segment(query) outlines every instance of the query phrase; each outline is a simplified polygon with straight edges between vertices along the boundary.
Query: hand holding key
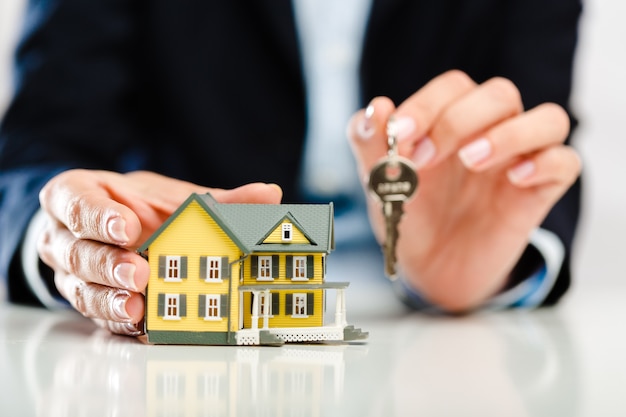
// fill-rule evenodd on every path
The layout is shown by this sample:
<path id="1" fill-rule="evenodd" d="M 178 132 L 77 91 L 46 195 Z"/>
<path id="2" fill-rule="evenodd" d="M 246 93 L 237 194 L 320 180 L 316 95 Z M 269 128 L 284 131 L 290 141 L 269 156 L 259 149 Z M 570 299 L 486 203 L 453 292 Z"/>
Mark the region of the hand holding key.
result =
<path id="1" fill-rule="evenodd" d="M 369 190 L 379 199 L 382 205 L 382 211 L 386 225 L 386 235 L 383 249 L 385 260 L 385 273 L 391 279 L 396 279 L 396 246 L 398 238 L 398 226 L 403 213 L 403 204 L 414 195 L 418 184 L 418 179 L 414 165 L 410 160 L 400 157 L 397 152 L 397 130 L 393 118 L 387 125 L 388 144 L 389 148 L 387 155 L 373 167 L 368 183 Z"/>
<path id="2" fill-rule="evenodd" d="M 451 71 L 435 78 L 397 107 L 386 96 L 373 99 L 367 109 L 356 113 L 349 126 L 349 134 L 361 176 L 372 180 L 365 187 L 380 191 L 384 214 L 378 197 L 368 199 L 371 223 L 378 240 L 384 248 L 389 273 L 397 260 L 398 274 L 430 301 L 449 311 L 466 311 L 478 306 L 501 289 L 528 244 L 530 234 L 542 221 L 552 207 L 576 179 L 580 171 L 580 160 L 576 152 L 564 143 L 569 131 L 569 118 L 561 107 L 549 103 L 524 111 L 519 91 L 510 81 L 497 77 L 478 85 L 461 71 Z M 411 161 L 420 178 L 419 196 L 406 200 L 400 192 L 395 203 L 383 192 L 403 183 L 387 181 L 386 163 L 397 157 L 390 155 L 389 137 L 385 129 L 393 116 L 398 156 Z"/>

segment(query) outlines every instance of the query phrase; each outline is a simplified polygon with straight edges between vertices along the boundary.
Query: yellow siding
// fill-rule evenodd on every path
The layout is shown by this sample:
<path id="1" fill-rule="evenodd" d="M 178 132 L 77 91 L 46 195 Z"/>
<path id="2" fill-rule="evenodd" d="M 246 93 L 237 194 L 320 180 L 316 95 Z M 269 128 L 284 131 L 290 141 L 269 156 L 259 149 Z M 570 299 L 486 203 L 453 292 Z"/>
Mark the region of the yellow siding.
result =
<path id="1" fill-rule="evenodd" d="M 242 256 L 241 251 L 197 202 L 193 201 L 155 240 L 149 249 L 150 276 L 147 297 L 146 313 L 148 330 L 209 331 L 227 331 L 228 317 L 218 321 L 208 321 L 198 316 L 199 294 L 228 294 L 230 283 L 232 295 L 230 307 L 230 331 L 236 331 L 238 326 L 239 303 L 237 290 L 240 274 L 240 263 L 232 264 L 231 279 L 224 279 L 222 283 L 208 283 L 200 278 L 200 256 L 228 256 L 230 263 Z M 179 320 L 165 320 L 157 315 L 159 293 L 187 294 L 187 315 Z M 165 282 L 163 278 L 158 278 L 159 255 L 188 256 L 187 277 L 180 282 Z"/>
<path id="2" fill-rule="evenodd" d="M 322 326 L 323 322 L 324 290 L 284 290 L 280 292 L 280 314 L 274 312 L 273 316 L 269 320 L 269 327 L 307 327 Z M 244 265 L 244 285 L 248 285 L 271 286 L 273 284 L 321 284 L 324 282 L 323 267 L 323 254 L 301 253 L 288 253 L 279 255 L 279 276 L 272 281 L 257 281 L 257 279 L 251 277 L 251 257 L 246 258 Z M 314 314 L 306 318 L 291 318 L 291 312 L 285 315 L 285 294 L 302 293 L 307 293 L 311 292 L 314 293 Z M 294 281 L 286 277 L 286 255 L 301 256 L 313 255 L 314 269 L 314 274 L 312 278 L 304 281 Z M 245 292 L 243 302 L 244 328 L 250 328 L 252 323 L 251 314 L 251 292 Z M 264 256 L 272 256 L 274 253 L 256 253 L 253 255 Z M 259 318 L 259 327 L 263 327 L 263 319 Z M 270 293 L 278 291 L 270 289 Z"/>
<path id="3" fill-rule="evenodd" d="M 285 220 L 275 228 L 269 236 L 265 239 L 263 243 L 284 243 L 305 244 L 309 244 L 310 242 L 305 236 L 294 224 L 287 220 Z M 292 224 L 292 240 L 288 242 L 282 241 L 282 224 L 284 223 Z"/>
<path id="4" fill-rule="evenodd" d="M 313 277 L 302 283 L 309 284 L 320 284 L 324 282 L 323 265 L 323 254 L 317 253 L 282 253 L 278 255 L 279 257 L 279 276 L 274 278 L 273 282 L 277 284 L 298 283 L 298 281 L 293 281 L 292 279 L 286 278 L 286 258 L 288 255 L 295 256 L 307 256 L 312 255 L 314 258 L 314 272 Z M 257 281 L 257 279 L 251 277 L 251 255 L 245 259 L 244 266 L 244 276 L 243 285 L 267 284 L 267 281 Z M 271 256 L 276 255 L 276 253 L 269 252 L 265 253 L 254 253 L 254 256 Z"/>
<path id="5" fill-rule="evenodd" d="M 273 312 L 273 316 L 268 319 L 268 327 L 273 328 L 300 327 L 317 327 L 323 325 L 324 290 L 291 290 L 281 291 L 271 296 L 279 295 L 279 313 Z M 314 293 L 314 298 L 313 307 L 314 313 L 306 317 L 292 317 L 291 312 L 286 312 L 286 294 L 292 294 L 295 293 Z M 244 328 L 251 328 L 252 323 L 251 312 L 251 293 L 247 292 L 244 295 Z M 258 318 L 258 328 L 262 328 L 264 321 L 262 317 Z"/>

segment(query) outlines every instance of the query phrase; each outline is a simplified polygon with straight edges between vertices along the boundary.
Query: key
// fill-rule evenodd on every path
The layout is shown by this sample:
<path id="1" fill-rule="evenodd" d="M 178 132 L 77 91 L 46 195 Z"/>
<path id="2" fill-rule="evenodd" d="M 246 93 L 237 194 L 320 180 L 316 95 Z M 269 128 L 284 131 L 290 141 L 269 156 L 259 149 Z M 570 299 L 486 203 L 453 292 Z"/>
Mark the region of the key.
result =
<path id="1" fill-rule="evenodd" d="M 388 154 L 375 165 L 371 171 L 368 183 L 369 190 L 381 203 L 386 225 L 386 240 L 382 247 L 385 261 L 385 272 L 389 279 L 394 280 L 396 276 L 396 246 L 399 235 L 398 225 L 403 214 L 403 204 L 414 195 L 418 184 L 418 178 L 413 163 L 409 160 L 398 155 L 397 150 L 397 139 L 393 121 L 390 120 L 387 127 L 388 142 L 389 146 Z"/>

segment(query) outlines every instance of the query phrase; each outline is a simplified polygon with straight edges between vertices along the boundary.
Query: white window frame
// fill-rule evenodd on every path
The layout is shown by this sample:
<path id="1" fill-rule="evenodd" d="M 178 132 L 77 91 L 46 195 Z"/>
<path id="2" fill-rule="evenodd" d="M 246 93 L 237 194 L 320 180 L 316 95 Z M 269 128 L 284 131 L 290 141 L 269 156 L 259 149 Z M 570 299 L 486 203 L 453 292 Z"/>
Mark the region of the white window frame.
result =
<path id="1" fill-rule="evenodd" d="M 164 294 L 164 304 L 163 319 L 168 320 L 181 320 L 180 313 L 180 298 L 179 294 Z M 174 309 L 174 314 L 171 313 L 170 309 Z"/>
<path id="2" fill-rule="evenodd" d="M 177 399 L 184 398 L 184 394 L 183 377 L 180 373 L 176 372 L 169 371 L 165 371 L 158 374 L 157 378 L 161 380 L 161 384 L 157 383 L 157 387 L 161 386 L 157 393 L 157 398 L 165 400 L 170 399 Z"/>
<path id="3" fill-rule="evenodd" d="M 292 309 L 292 317 L 301 318 L 308 318 L 307 309 L 307 293 L 293 293 L 292 304 L 293 302 Z"/>
<path id="4" fill-rule="evenodd" d="M 204 320 L 209 321 L 222 321 L 221 312 L 221 299 L 219 294 L 206 294 L 205 297 L 205 315 Z M 210 315 L 210 310 L 214 310 L 216 314 L 214 315 Z M 211 305 L 211 301 L 215 303 L 214 305 Z"/>
<path id="5" fill-rule="evenodd" d="M 217 257 L 207 256 L 206 261 L 205 282 L 211 282 L 216 283 L 223 282 L 221 277 L 222 259 L 221 257 Z M 215 277 L 211 277 L 211 271 L 216 272 Z M 212 266 L 212 263 L 215 263 L 216 266 Z"/>
<path id="6" fill-rule="evenodd" d="M 272 304 L 272 294 L 271 292 L 267 294 L 268 296 L 266 300 L 266 294 L 263 290 L 263 292 L 258 293 L 258 297 L 259 297 L 257 305 L 258 310 L 256 315 L 259 317 L 264 317 L 263 312 L 266 306 L 268 310 L 268 317 L 273 317 Z"/>
<path id="7" fill-rule="evenodd" d="M 165 256 L 165 273 L 164 282 L 182 282 L 181 275 L 181 256 Z"/>
<path id="8" fill-rule="evenodd" d="M 275 279 L 272 275 L 272 256 L 258 256 L 258 272 L 257 281 L 272 281 Z"/>
<path id="9" fill-rule="evenodd" d="M 220 391 L 221 375 L 217 372 L 211 372 L 199 375 L 197 383 L 198 383 L 198 398 L 205 400 L 220 400 Z"/>
<path id="10" fill-rule="evenodd" d="M 308 281 L 307 272 L 307 256 L 293 256 L 292 269 L 292 281 Z"/>
<path id="11" fill-rule="evenodd" d="M 289 242 L 293 240 L 293 228 L 291 223 L 283 223 L 282 226 L 281 235 L 282 241 L 287 242 Z M 288 236 L 285 235 L 289 234 L 288 235 Z"/>

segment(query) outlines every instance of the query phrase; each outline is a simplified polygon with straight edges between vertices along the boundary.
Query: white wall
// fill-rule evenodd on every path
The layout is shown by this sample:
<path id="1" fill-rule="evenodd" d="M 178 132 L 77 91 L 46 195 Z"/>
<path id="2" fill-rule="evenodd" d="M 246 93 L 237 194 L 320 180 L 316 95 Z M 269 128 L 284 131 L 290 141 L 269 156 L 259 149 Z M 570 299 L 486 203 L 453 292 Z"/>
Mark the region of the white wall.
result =
<path id="1" fill-rule="evenodd" d="M 11 77 L 10 62 L 13 50 L 13 46 L 17 36 L 18 27 L 20 23 L 21 15 L 24 4 L 24 0 L 0 0 L 0 115 L 4 113 L 11 91 Z"/>
<path id="2" fill-rule="evenodd" d="M 585 178 L 585 197 L 584 214 L 577 246 L 575 264 L 577 276 L 583 287 L 589 282 L 609 282 L 624 275 L 626 259 L 624 254 L 626 234 L 626 162 L 626 138 L 624 134 L 626 115 L 626 83 L 623 79 L 626 74 L 626 25 L 623 21 L 626 16 L 626 0 L 587 0 L 581 30 L 580 47 L 577 58 L 574 104 L 581 121 L 576 137 L 576 146 L 583 154 Z M 14 41 L 24 0 L 0 0 L 0 115 L 5 108 L 10 92 L 10 66 L 11 48 Z"/>
<path id="3" fill-rule="evenodd" d="M 591 282 L 608 282 L 622 278 L 626 275 L 626 257 L 624 253 L 626 234 L 626 190 L 624 186 L 626 179 L 626 137 L 624 130 L 626 119 L 626 47 L 624 43 L 626 39 L 626 2 L 622 0 L 587 0 L 577 61 L 576 83 L 574 103 L 581 120 L 580 128 L 577 134 L 577 147 L 584 156 L 585 202 L 582 230 L 578 240 L 576 266 L 582 287 Z"/>

